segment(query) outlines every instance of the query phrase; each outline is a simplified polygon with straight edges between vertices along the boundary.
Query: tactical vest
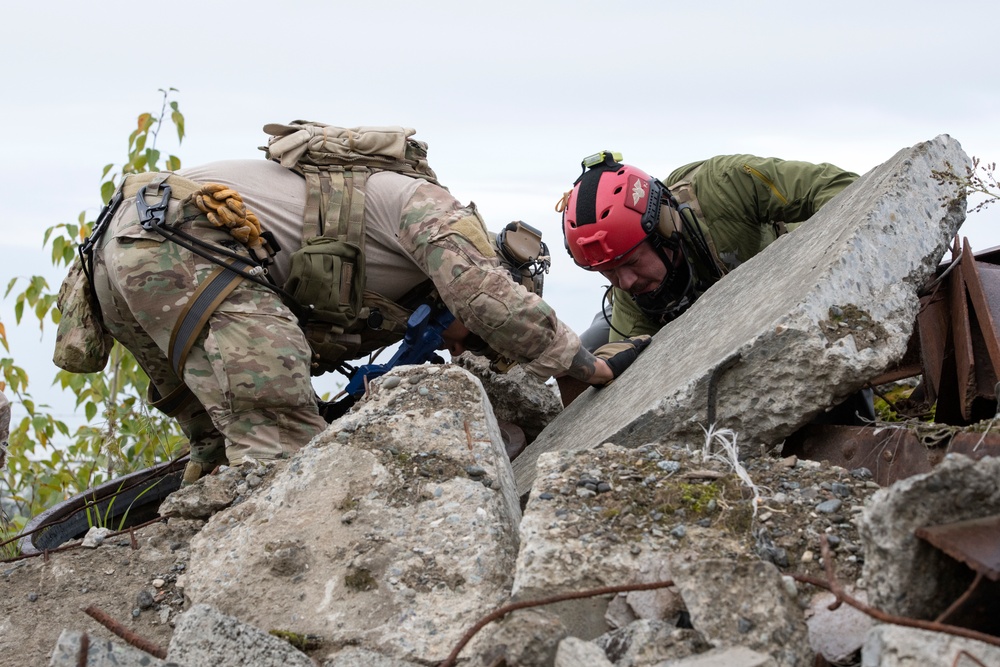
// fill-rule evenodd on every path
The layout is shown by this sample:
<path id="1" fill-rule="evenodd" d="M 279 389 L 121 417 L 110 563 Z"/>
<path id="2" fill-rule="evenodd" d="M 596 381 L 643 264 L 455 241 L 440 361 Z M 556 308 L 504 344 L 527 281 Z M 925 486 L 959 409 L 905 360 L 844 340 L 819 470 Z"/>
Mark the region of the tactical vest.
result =
<path id="1" fill-rule="evenodd" d="M 398 341 L 404 335 L 410 311 L 434 290 L 429 280 L 414 289 L 398 303 L 365 288 L 365 192 L 368 176 L 379 171 L 393 171 L 441 185 L 427 163 L 427 144 L 413 139 L 414 129 L 399 127 L 368 127 L 342 128 L 309 121 L 294 121 L 288 125 L 267 124 L 263 130 L 271 136 L 264 150 L 267 157 L 305 177 L 308 190 L 301 248 L 292 254 L 289 275 L 284 287 L 309 312 L 304 331 L 313 351 L 312 374 L 318 375 L 337 368 L 342 361 L 367 354 Z"/>
<path id="2" fill-rule="evenodd" d="M 679 233 L 688 247 L 697 255 L 698 262 L 688 252 L 686 254 L 699 283 L 710 284 L 715 282 L 735 267 L 726 262 L 721 258 L 713 240 L 710 229 L 704 224 L 704 216 L 694 190 L 693 181 L 701 166 L 686 174 L 680 181 L 668 187 L 668 191 L 677 204 L 676 209 L 667 209 L 672 219 L 674 231 Z"/>

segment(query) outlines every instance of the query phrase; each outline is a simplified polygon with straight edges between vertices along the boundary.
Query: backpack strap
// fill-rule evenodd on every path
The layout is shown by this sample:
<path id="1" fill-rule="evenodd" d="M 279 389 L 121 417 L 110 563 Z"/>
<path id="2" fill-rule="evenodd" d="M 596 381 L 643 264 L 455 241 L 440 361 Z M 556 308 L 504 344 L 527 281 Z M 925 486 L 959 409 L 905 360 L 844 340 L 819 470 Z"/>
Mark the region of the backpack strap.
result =
<path id="1" fill-rule="evenodd" d="M 176 375 L 180 378 L 189 352 L 211 315 L 222 302 L 235 288 L 243 280 L 243 276 L 227 267 L 218 266 L 209 277 L 202 281 L 176 321 L 171 333 L 168 346 L 168 358 Z M 228 265 L 247 270 L 254 268 L 252 264 L 229 258 Z"/>
<path id="2" fill-rule="evenodd" d="M 681 234 L 696 250 L 708 266 L 702 268 L 709 270 L 708 279 L 718 280 L 729 272 L 730 268 L 720 257 L 709 228 L 704 223 L 704 217 L 694 189 L 693 180 L 703 165 L 699 165 L 674 184 L 668 187 L 668 191 L 677 203 L 677 211 L 682 222 Z"/>

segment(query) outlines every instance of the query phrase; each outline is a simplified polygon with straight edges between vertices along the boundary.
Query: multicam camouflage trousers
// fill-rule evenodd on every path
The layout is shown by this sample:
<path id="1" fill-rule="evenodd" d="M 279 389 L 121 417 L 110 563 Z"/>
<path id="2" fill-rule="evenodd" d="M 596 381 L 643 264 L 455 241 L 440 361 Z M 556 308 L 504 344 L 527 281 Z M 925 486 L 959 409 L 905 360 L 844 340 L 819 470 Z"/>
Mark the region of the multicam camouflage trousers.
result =
<path id="1" fill-rule="evenodd" d="M 179 378 L 167 358 L 168 345 L 175 322 L 201 282 L 218 266 L 139 224 L 135 198 L 125 198 L 98 244 L 94 264 L 94 283 L 107 330 L 135 356 L 161 398 L 186 385 L 194 398 L 172 413 L 191 442 L 192 461 L 204 464 L 237 463 L 246 458 L 274 459 L 299 449 L 327 426 L 317 409 L 309 374 L 310 349 L 293 315 L 272 290 L 244 279 L 213 312 L 189 352 Z M 214 227 L 191 206 L 171 200 L 166 221 L 207 242 L 239 248 L 227 232 Z"/>

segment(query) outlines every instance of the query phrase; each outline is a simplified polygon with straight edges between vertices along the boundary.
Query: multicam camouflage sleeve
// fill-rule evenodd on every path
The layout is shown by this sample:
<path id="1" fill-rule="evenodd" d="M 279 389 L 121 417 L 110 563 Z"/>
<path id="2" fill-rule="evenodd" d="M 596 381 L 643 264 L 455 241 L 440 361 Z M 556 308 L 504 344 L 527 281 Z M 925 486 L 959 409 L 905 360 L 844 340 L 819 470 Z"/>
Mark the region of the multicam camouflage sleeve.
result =
<path id="1" fill-rule="evenodd" d="M 404 209 L 399 235 L 401 244 L 433 281 L 442 299 L 454 315 L 493 349 L 506 357 L 525 364 L 527 370 L 543 378 L 566 373 L 589 376 L 593 374 L 593 359 L 578 359 L 581 348 L 578 336 L 556 317 L 554 310 L 544 301 L 511 280 L 496 258 L 487 230 L 474 205 L 464 206 L 444 189 L 429 183 L 419 187 Z"/>

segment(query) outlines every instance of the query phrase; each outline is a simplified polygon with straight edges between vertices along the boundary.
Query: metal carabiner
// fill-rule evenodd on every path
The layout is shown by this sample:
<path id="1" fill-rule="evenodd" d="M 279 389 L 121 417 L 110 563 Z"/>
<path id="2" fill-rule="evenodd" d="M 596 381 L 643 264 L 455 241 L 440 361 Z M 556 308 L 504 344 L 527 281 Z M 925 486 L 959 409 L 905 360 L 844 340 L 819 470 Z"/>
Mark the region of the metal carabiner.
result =
<path id="1" fill-rule="evenodd" d="M 137 193 L 136 198 L 136 204 L 139 215 L 139 221 L 144 230 L 150 230 L 154 225 L 160 228 L 164 223 L 171 193 L 171 187 L 165 183 L 162 186 L 163 193 L 161 201 L 152 205 L 146 202 L 145 195 L 148 185 L 142 186 Z"/>

